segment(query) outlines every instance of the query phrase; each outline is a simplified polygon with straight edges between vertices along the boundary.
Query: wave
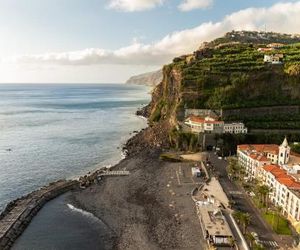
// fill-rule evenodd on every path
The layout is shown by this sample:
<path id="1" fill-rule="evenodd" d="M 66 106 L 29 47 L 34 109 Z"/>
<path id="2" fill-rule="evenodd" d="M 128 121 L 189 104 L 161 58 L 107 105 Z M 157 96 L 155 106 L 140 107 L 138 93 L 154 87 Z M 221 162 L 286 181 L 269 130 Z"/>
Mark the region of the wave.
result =
<path id="1" fill-rule="evenodd" d="M 81 214 L 86 217 L 88 217 L 88 218 L 98 222 L 101 222 L 103 225 L 103 222 L 97 217 L 93 214 L 89 212 L 82 209 L 76 207 L 71 204 L 67 204 L 68 208 L 73 211 Z"/>
<path id="2" fill-rule="evenodd" d="M 127 152 L 129 152 L 125 149 L 126 150 L 122 150 L 121 155 L 121 160 L 125 159 L 127 156 Z"/>
<path id="3" fill-rule="evenodd" d="M 148 121 L 148 118 L 145 117 L 141 115 L 137 115 L 137 117 L 141 118 L 143 120 Z"/>

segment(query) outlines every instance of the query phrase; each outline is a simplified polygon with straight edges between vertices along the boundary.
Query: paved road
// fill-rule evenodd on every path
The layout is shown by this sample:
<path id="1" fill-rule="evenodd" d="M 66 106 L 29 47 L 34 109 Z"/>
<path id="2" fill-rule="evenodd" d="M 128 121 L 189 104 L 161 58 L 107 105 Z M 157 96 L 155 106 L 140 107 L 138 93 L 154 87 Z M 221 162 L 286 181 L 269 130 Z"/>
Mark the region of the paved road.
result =
<path id="1" fill-rule="evenodd" d="M 226 169 L 227 161 L 218 159 L 214 153 L 210 152 L 209 155 L 209 159 L 216 170 L 220 176 L 219 181 L 225 192 L 228 197 L 232 196 L 236 203 L 236 207 L 241 211 L 249 213 L 251 216 L 251 221 L 249 227 L 250 231 L 256 232 L 259 236 L 260 240 L 267 242 L 273 242 L 278 237 L 273 232 L 269 225 L 264 221 L 259 212 L 253 205 L 249 199 L 246 194 L 244 194 L 243 190 L 234 183 L 230 181 L 227 175 Z"/>

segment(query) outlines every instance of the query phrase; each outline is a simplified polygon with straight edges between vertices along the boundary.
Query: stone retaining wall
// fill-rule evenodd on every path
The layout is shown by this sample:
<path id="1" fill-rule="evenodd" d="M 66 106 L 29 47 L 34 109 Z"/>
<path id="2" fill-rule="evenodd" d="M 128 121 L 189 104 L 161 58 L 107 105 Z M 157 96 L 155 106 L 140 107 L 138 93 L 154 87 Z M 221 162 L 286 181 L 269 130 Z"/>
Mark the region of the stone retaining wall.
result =
<path id="1" fill-rule="evenodd" d="M 79 182 L 75 180 L 69 181 L 64 180 L 60 180 L 40 189 L 29 194 L 8 204 L 5 209 L 0 215 L 0 250 L 5 250 L 10 249 L 15 241 L 22 233 L 39 210 L 50 200 L 65 192 L 79 186 Z"/>
<path id="2" fill-rule="evenodd" d="M 255 117 L 261 117 L 273 115 L 288 115 L 286 114 L 292 115 L 296 115 L 300 114 L 300 106 L 296 105 L 292 106 L 281 106 L 261 107 L 250 108 L 230 109 L 226 110 L 226 109 L 222 111 L 222 118 L 225 119 L 232 117 L 239 117 L 239 119 Z"/>

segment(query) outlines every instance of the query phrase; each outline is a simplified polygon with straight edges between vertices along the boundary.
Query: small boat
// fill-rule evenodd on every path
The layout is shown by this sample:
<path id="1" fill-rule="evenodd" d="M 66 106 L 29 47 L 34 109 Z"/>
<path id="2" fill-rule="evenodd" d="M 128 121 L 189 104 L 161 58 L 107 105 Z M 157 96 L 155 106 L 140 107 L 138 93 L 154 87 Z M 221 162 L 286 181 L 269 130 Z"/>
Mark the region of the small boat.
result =
<path id="1" fill-rule="evenodd" d="M 11 152 L 12 150 L 13 149 L 9 148 L 5 150 L 8 152 Z"/>

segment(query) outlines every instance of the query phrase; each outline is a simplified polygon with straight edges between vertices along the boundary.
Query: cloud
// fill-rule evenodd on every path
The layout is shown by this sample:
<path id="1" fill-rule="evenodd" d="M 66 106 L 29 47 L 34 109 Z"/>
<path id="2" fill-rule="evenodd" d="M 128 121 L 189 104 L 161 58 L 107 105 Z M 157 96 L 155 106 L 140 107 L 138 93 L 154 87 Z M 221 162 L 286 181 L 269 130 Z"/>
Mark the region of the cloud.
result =
<path id="1" fill-rule="evenodd" d="M 107 50 L 96 48 L 85 49 L 80 51 L 76 51 L 60 53 L 49 53 L 38 55 L 26 55 L 13 58 L 15 63 L 25 63 L 67 65 L 106 65 L 110 64 L 121 65 L 145 65 L 149 66 L 160 65 L 170 62 L 176 56 L 193 52 L 202 42 L 211 40 L 221 36 L 226 32 L 233 30 L 256 30 L 263 29 L 266 24 L 268 30 L 272 31 L 288 33 L 298 33 L 300 20 L 300 1 L 296 2 L 280 3 L 267 8 L 250 8 L 239 11 L 225 17 L 219 22 L 206 22 L 194 28 L 175 32 L 165 36 L 161 40 L 148 44 L 137 42 L 117 50 Z"/>
<path id="2" fill-rule="evenodd" d="M 183 0 L 183 1 L 178 7 L 178 9 L 185 12 L 197 9 L 205 9 L 212 6 L 214 2 L 214 0 Z"/>
<path id="3" fill-rule="evenodd" d="M 142 11 L 152 9 L 157 6 L 163 4 L 164 0 L 110 0 L 110 2 L 107 8 L 114 9 L 121 11 L 129 12 Z"/>

